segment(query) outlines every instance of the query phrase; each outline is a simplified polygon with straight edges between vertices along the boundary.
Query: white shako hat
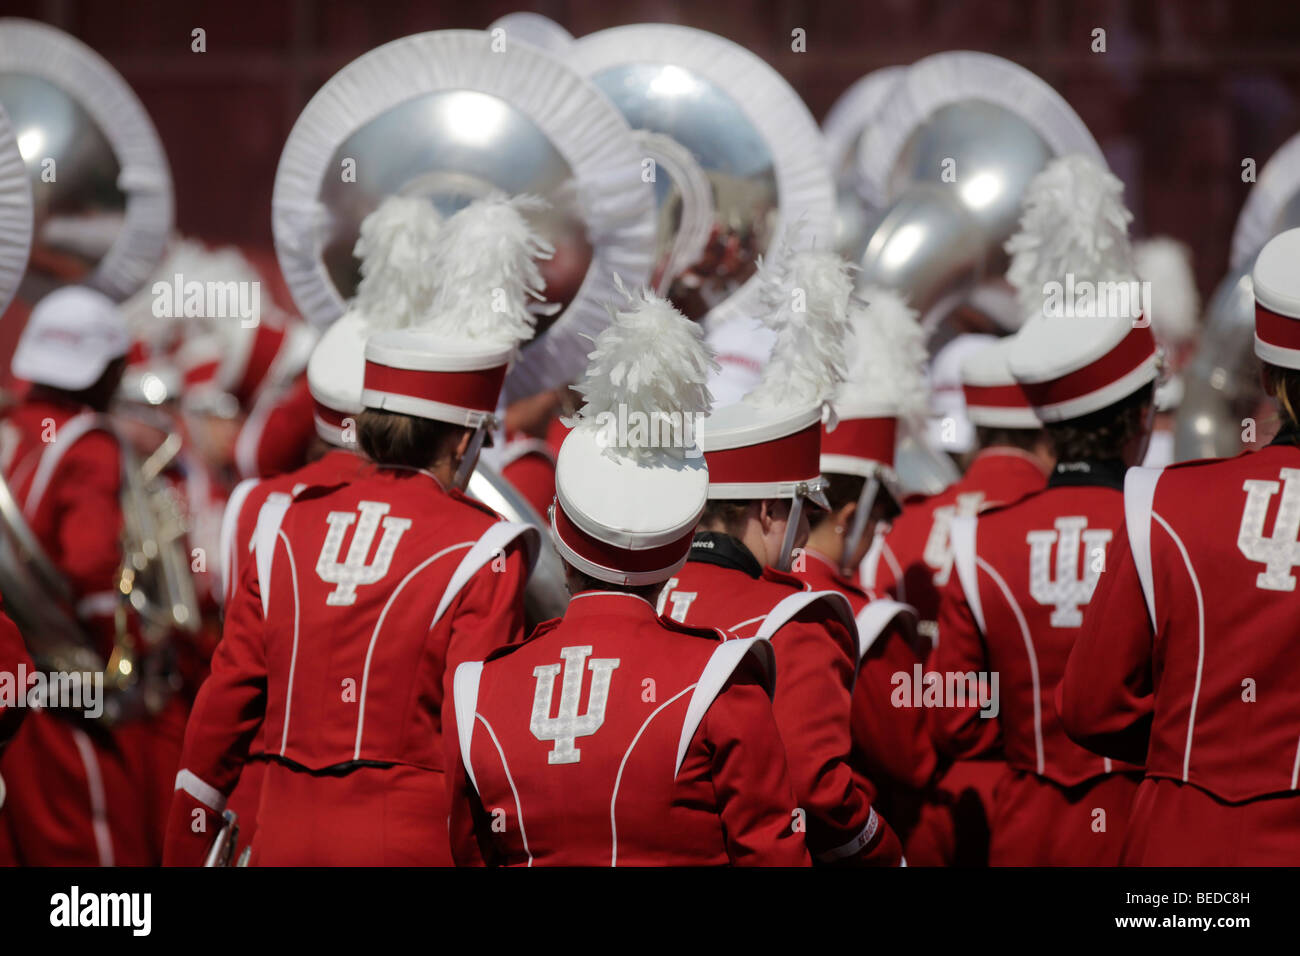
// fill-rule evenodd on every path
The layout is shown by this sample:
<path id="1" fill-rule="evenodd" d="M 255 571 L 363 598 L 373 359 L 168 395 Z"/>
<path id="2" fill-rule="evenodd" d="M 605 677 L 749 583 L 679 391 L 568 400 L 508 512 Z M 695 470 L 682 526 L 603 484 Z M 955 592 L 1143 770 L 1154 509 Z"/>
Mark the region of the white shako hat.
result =
<path id="1" fill-rule="evenodd" d="M 1300 369 L 1300 228 L 1293 228 L 1273 237 L 1259 253 L 1252 273 L 1255 301 L 1255 353 L 1263 361 L 1283 368 Z"/>
<path id="2" fill-rule="evenodd" d="M 1041 424 L 1024 389 L 1011 373 L 1008 362 L 1009 352 L 1014 341 L 1014 335 L 994 341 L 965 357 L 961 364 L 962 390 L 967 417 L 974 425 L 982 427 L 1038 430 Z"/>
<path id="3" fill-rule="evenodd" d="M 534 233 L 522 213 L 543 207 L 540 198 L 496 196 L 477 200 L 447 219 L 438 235 L 428 267 L 436 282 L 429 307 L 411 328 L 383 332 L 366 340 L 362 405 L 477 429 L 479 443 L 485 428 L 492 425 L 506 371 L 520 344 L 533 336 L 535 319 L 528 300 L 540 300 L 544 283 L 535 259 L 550 257 L 553 248 Z"/>
<path id="4" fill-rule="evenodd" d="M 793 243 L 782 241 L 758 268 L 762 288 L 759 320 L 777 333 L 772 352 L 759 384 L 740 401 L 714 411 L 701 425 L 701 443 L 709 462 L 711 499 L 808 498 L 821 507 L 829 509 L 820 464 L 823 410 L 844 378 L 844 344 L 849 333 L 848 306 L 852 283 L 847 264 L 833 251 L 791 251 Z"/>
<path id="5" fill-rule="evenodd" d="M 845 345 L 846 377 L 831 400 L 838 422 L 833 429 L 822 426 L 820 468 L 823 473 L 846 474 L 875 480 L 886 489 L 896 506 L 901 507 L 902 491 L 893 466 L 899 426 L 915 431 L 923 430 L 928 406 L 925 336 L 914 311 L 895 290 L 869 286 L 849 298 L 850 333 Z M 869 511 L 870 501 L 861 502 Z"/>
<path id="6" fill-rule="evenodd" d="M 1055 159 L 1031 182 L 1024 199 L 1020 230 L 1006 245 L 1013 258 L 1007 274 L 1016 291 L 1027 319 L 1008 349 L 1009 370 L 1023 388 L 1040 421 L 1050 423 L 1082 417 L 1118 402 L 1159 377 L 1159 356 L 1149 322 L 1143 315 L 1127 232 L 1131 215 L 1121 202 L 1122 183 L 1094 159 L 1078 154 Z"/>
<path id="7" fill-rule="evenodd" d="M 429 265 L 442 218 L 429 199 L 389 195 L 362 222 L 353 253 L 359 259 L 362 278 L 346 312 L 330 326 L 315 346 L 307 365 L 307 382 L 313 399 L 316 430 L 324 442 L 345 448 L 344 422 L 364 410 L 362 399 L 366 339 L 380 332 L 408 327 L 423 314 L 431 302 L 435 277 Z"/>
<path id="8" fill-rule="evenodd" d="M 576 388 L 586 399 L 560 449 L 556 466 L 556 496 L 549 512 L 552 539 L 563 560 L 588 576 L 614 584 L 637 586 L 661 583 L 676 573 L 687 560 L 697 524 L 706 504 L 709 478 L 704 456 L 689 425 L 708 413 L 712 400 L 707 387 L 709 373 L 717 368 L 696 323 L 689 321 L 667 301 L 642 290 L 623 310 L 611 310 L 612 322 L 596 339 L 584 382 Z"/>
<path id="9" fill-rule="evenodd" d="M 80 391 L 94 385 L 113 361 L 126 355 L 131 347 L 126 322 L 115 302 L 101 292 L 82 286 L 67 286 L 49 293 L 35 305 L 22 332 L 11 361 L 11 371 L 15 378 L 68 391 Z"/>

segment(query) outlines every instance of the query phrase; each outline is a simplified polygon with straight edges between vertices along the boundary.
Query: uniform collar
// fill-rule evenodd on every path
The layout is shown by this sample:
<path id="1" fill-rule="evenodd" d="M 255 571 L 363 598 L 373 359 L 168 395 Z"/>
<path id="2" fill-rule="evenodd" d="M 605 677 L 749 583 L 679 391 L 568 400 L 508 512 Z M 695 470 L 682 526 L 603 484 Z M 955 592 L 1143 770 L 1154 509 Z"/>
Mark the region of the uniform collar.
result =
<path id="1" fill-rule="evenodd" d="M 759 578 L 763 572 L 762 566 L 747 547 L 738 539 L 721 532 L 703 531 L 695 533 L 688 561 L 711 564 L 739 571 L 754 579 Z"/>
<path id="2" fill-rule="evenodd" d="M 611 615 L 644 617 L 650 619 L 657 619 L 658 615 L 654 605 L 641 596 L 622 591 L 588 590 L 572 596 L 562 617 L 567 622 L 579 621 L 590 617 Z"/>
<path id="3" fill-rule="evenodd" d="M 1064 486 L 1103 486 L 1123 490 L 1127 467 L 1120 459 L 1092 460 L 1062 461 L 1057 463 L 1047 483 L 1048 488 Z"/>
<path id="4" fill-rule="evenodd" d="M 839 590 L 853 593 L 865 599 L 869 596 L 860 586 L 842 575 L 832 561 L 820 553 L 810 549 L 805 549 L 804 555 L 809 559 L 806 573 L 809 578 L 816 578 L 825 579 L 835 588 Z"/>
<path id="5" fill-rule="evenodd" d="M 400 479 L 408 477 L 413 473 L 423 475 L 429 478 L 439 490 L 446 494 L 448 490 L 433 472 L 427 469 L 417 468 L 410 466 L 391 464 L 376 465 L 376 473 L 395 479 Z"/>
<path id="6" fill-rule="evenodd" d="M 998 445 L 982 449 L 972 460 L 966 471 L 965 477 L 978 480 L 984 475 L 998 471 L 1019 470 L 1028 472 L 1040 479 L 1044 477 L 1043 467 L 1039 459 L 1028 452 L 1013 446 L 1002 446 Z"/>

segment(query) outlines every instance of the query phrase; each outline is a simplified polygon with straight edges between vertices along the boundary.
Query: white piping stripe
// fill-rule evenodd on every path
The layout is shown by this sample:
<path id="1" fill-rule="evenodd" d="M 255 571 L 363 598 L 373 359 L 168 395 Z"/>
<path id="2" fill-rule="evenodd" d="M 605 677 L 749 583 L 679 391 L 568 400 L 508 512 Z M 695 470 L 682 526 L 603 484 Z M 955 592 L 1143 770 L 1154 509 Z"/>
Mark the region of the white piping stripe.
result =
<path id="1" fill-rule="evenodd" d="M 358 714 L 356 741 L 353 759 L 360 759 L 369 671 L 373 653 L 379 634 L 388 613 L 396 599 L 413 577 L 433 562 L 453 551 L 472 547 L 475 542 L 465 541 L 448 547 L 427 558 L 409 572 L 402 580 L 386 602 L 372 634 L 367 651 L 364 667 Z"/>
<path id="2" fill-rule="evenodd" d="M 1180 551 L 1192 581 L 1197 603 L 1198 627 L 1198 654 L 1195 686 L 1189 714 L 1187 738 L 1184 759 L 1182 780 L 1187 783 L 1193 739 L 1194 726 L 1203 672 L 1205 647 L 1204 606 L 1200 584 L 1187 551 L 1179 537 L 1161 515 L 1153 510 L 1152 516 L 1168 533 Z"/>
<path id="3" fill-rule="evenodd" d="M 178 772 L 173 790 L 182 790 L 219 815 L 226 807 L 226 797 L 216 788 L 206 782 L 188 769 L 183 769 Z"/>
<path id="4" fill-rule="evenodd" d="M 767 613 L 759 616 L 742 621 L 726 629 L 731 632 L 735 632 L 740 628 L 745 626 L 763 621 L 767 618 Z"/>
<path id="5" fill-rule="evenodd" d="M 905 576 L 902 568 L 886 541 L 882 547 L 882 554 L 894 577 L 895 583 L 895 596 L 899 601 L 907 602 L 905 588 Z M 877 585 L 873 581 L 872 588 Z"/>
<path id="6" fill-rule="evenodd" d="M 1035 650 L 1023 612 L 1002 577 L 983 559 L 976 556 L 976 565 L 984 569 L 996 583 L 1011 608 L 1020 628 L 1027 652 L 1033 684 L 1034 723 L 1037 763 L 1037 771 L 1040 775 L 1044 773 L 1045 767 L 1041 709 L 1041 697 L 1040 680 Z"/>
<path id="7" fill-rule="evenodd" d="M 1300 782 L 1300 743 L 1297 744 L 1297 752 L 1291 780 L 1291 789 L 1296 791 L 1298 782 Z"/>
<path id="8" fill-rule="evenodd" d="M 693 689 L 696 685 L 692 684 L 665 701 L 649 715 L 638 730 L 628 747 L 620 763 L 614 784 L 610 803 L 611 837 L 612 848 L 611 857 L 611 867 L 617 867 L 617 834 L 615 814 L 615 805 L 623 771 L 634 747 L 649 724 L 663 709 Z"/>
<path id="9" fill-rule="evenodd" d="M 283 531 L 277 529 L 277 536 L 284 541 L 290 565 L 294 604 L 293 642 L 289 675 L 285 698 L 285 712 L 280 755 L 284 756 L 287 744 L 287 737 L 289 730 L 292 698 L 299 640 L 299 627 L 300 605 L 296 569 L 296 565 L 289 540 Z"/>
<path id="10" fill-rule="evenodd" d="M 63 456 L 84 436 L 99 428 L 113 434 L 98 414 L 91 412 L 84 412 L 74 416 L 56 429 L 54 441 L 46 444 L 40 453 L 33 479 L 23 506 L 24 516 L 30 521 L 38 510 L 56 469 Z"/>
<path id="11" fill-rule="evenodd" d="M 73 728 L 72 734 L 86 772 L 92 817 L 93 829 L 100 866 L 110 867 L 115 866 L 110 828 L 107 814 L 106 801 L 102 778 L 94 748 L 84 731 Z"/>
<path id="12" fill-rule="evenodd" d="M 505 775 L 515 800 L 516 810 L 523 847 L 528 856 L 527 866 L 532 867 L 533 857 L 528 846 L 519 795 L 508 767 L 504 752 L 492 727 L 482 715 L 476 712 L 475 717 L 483 723 L 500 757 Z"/>

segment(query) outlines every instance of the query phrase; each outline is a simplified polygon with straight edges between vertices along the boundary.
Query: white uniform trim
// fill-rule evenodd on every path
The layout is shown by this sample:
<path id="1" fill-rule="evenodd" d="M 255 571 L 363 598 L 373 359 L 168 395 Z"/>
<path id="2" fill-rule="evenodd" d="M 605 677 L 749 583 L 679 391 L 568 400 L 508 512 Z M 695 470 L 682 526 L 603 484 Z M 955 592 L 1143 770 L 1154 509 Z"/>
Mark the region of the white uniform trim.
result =
<path id="1" fill-rule="evenodd" d="M 360 759 L 368 683 L 369 670 L 377 641 L 388 613 L 397 598 L 412 579 L 420 572 L 437 560 L 454 551 L 472 547 L 474 542 L 465 541 L 449 546 L 427 558 L 407 573 L 388 598 L 375 625 L 368 647 L 364 665 L 358 711 L 357 730 L 354 753 L 354 759 Z"/>
<path id="2" fill-rule="evenodd" d="M 859 852 L 868 845 L 879 829 L 879 818 L 873 807 L 870 811 L 868 819 L 862 830 L 851 840 L 839 846 L 817 854 L 816 859 L 822 862 L 829 862 L 851 856 Z"/>
<path id="3" fill-rule="evenodd" d="M 539 454 L 554 466 L 556 462 L 556 454 L 547 442 L 539 438 L 527 437 L 514 439 L 506 443 L 505 447 L 499 456 L 498 465 L 498 471 L 502 470 L 522 458 L 530 454 Z"/>
<path id="4" fill-rule="evenodd" d="M 204 781 L 188 769 L 182 769 L 177 773 L 174 790 L 186 792 L 216 814 L 221 814 L 226 808 L 227 798 L 216 788 Z"/>
<path id="5" fill-rule="evenodd" d="M 100 430 L 116 437 L 106 417 L 92 412 L 83 412 L 74 416 L 55 430 L 55 441 L 49 443 L 41 450 L 35 473 L 23 509 L 24 516 L 30 521 L 37 511 L 57 467 L 63 456 L 83 437 L 93 431 Z"/>
<path id="6" fill-rule="evenodd" d="M 993 567 L 983 560 L 976 558 L 977 563 L 995 582 L 1012 611 L 1018 623 L 1025 645 L 1032 676 L 1037 773 L 1044 774 L 1045 766 L 1041 706 L 1041 684 L 1035 647 L 1023 611 L 1004 580 Z"/>
<path id="7" fill-rule="evenodd" d="M 291 578 L 294 606 L 293 640 L 289 675 L 285 698 L 285 712 L 280 753 L 283 757 L 286 749 L 289 729 L 300 632 L 300 606 L 296 563 L 294 559 L 291 545 L 286 535 L 277 527 L 276 531 L 278 538 L 284 542 L 291 572 Z"/>
<path id="8" fill-rule="evenodd" d="M 885 548 L 885 535 L 877 529 L 871 544 L 859 570 L 860 583 L 866 588 L 875 589 L 878 572 L 878 567 L 882 552 Z"/>
<path id="9" fill-rule="evenodd" d="M 541 538 L 538 529 L 530 525 L 501 521 L 492 525 L 470 549 L 457 567 L 438 605 L 429 626 L 431 630 L 440 620 L 459 592 L 479 570 L 505 551 L 507 547 L 517 539 L 523 536 L 530 572 L 539 554 Z"/>
<path id="10" fill-rule="evenodd" d="M 895 620 L 904 615 L 910 615 L 915 619 L 917 615 L 916 608 L 901 602 L 882 598 L 869 603 L 858 613 L 856 621 L 859 644 L 859 663 L 864 658 L 876 641 Z"/>
<path id="11" fill-rule="evenodd" d="M 770 697 L 774 687 L 775 659 L 770 643 L 761 637 L 723 641 L 714 651 L 697 681 L 683 721 L 674 773 L 679 773 L 691 741 L 706 712 L 742 660 L 752 652 L 764 666 L 768 676 L 768 692 Z"/>
<path id="12" fill-rule="evenodd" d="M 115 863 L 103 781 L 98 759 L 93 746 L 85 732 L 79 729 L 72 729 L 73 737 L 86 772 L 93 829 L 100 866 L 113 867 Z"/>
<path id="13" fill-rule="evenodd" d="M 82 619 L 113 614 L 121 603 L 121 596 L 119 591 L 101 591 L 85 595 L 76 603 L 75 613 L 78 618 Z"/>
<path id="14" fill-rule="evenodd" d="M 483 665 L 483 661 L 467 662 L 460 663 L 455 672 L 452 690 L 461 758 L 471 785 L 478 791 L 471 760 L 471 745 L 477 705 L 477 700 Z"/>
<path id="15" fill-rule="evenodd" d="M 286 394 L 283 390 L 271 387 L 260 388 L 243 426 L 236 437 L 235 448 L 235 461 L 238 472 L 245 478 L 259 478 L 259 466 L 258 455 L 264 430 L 271 414 L 277 406 L 277 402 Z M 251 343 L 252 336 L 245 337 Z"/>
<path id="16" fill-rule="evenodd" d="M 1151 549 L 1151 526 L 1155 489 L 1164 469 L 1140 467 L 1133 467 L 1126 472 L 1124 488 L 1125 522 L 1130 548 L 1149 614 L 1153 630 L 1157 627 L 1153 585 L 1153 563 Z"/>
<path id="17" fill-rule="evenodd" d="M 254 534 L 253 546 L 264 618 L 269 608 L 269 593 L 270 577 L 276 540 L 284 517 L 292 501 L 290 496 L 281 492 L 272 492 L 260 510 Z M 295 589 L 295 602 L 297 597 Z"/>
<path id="18" fill-rule="evenodd" d="M 850 603 L 843 594 L 833 591 L 803 591 L 789 595 L 783 599 L 769 611 L 755 636 L 759 638 L 769 639 L 783 626 L 807 608 L 821 601 L 825 601 L 852 633 L 856 630 L 856 624 Z"/>
<path id="19" fill-rule="evenodd" d="M 976 623 L 982 633 L 987 633 L 978 586 L 976 567 L 977 558 L 976 547 L 977 517 L 973 516 L 954 516 L 950 525 L 950 541 L 952 549 L 954 566 L 957 572 L 960 584 Z"/>
<path id="20" fill-rule="evenodd" d="M 238 563 L 240 545 L 243 544 L 245 553 L 252 550 L 253 541 L 242 543 L 235 540 L 240 516 L 249 494 L 260 480 L 256 478 L 248 478 L 238 483 L 229 496 L 223 516 L 219 537 L 219 545 L 222 563 L 219 571 L 221 578 L 221 591 L 224 601 L 228 603 L 232 598 L 237 581 L 233 570 Z"/>
<path id="21" fill-rule="evenodd" d="M 474 714 L 478 720 L 483 723 L 496 749 L 501 760 L 503 770 L 514 797 L 522 844 L 528 859 L 526 866 L 531 867 L 533 863 L 533 856 L 528 846 L 522 811 L 522 807 L 517 788 L 508 767 L 504 752 L 492 727 L 481 714 Z"/>
<path id="22" fill-rule="evenodd" d="M 1187 782 L 1194 735 L 1194 727 L 1203 673 L 1205 653 L 1205 621 L 1203 597 L 1199 581 L 1187 551 L 1182 541 L 1161 515 L 1153 511 L 1152 516 L 1170 536 L 1180 552 L 1192 583 L 1197 605 L 1198 631 L 1198 653 L 1195 685 L 1188 718 L 1188 728 L 1184 759 L 1182 781 Z"/>
<path id="23" fill-rule="evenodd" d="M 640 727 L 628 747 L 620 763 L 612 791 L 610 806 L 611 836 L 611 867 L 617 867 L 617 851 L 616 802 L 623 772 L 634 748 L 647 727 L 658 714 L 675 701 L 699 685 L 693 684 L 680 691 L 664 702 L 649 715 Z"/>

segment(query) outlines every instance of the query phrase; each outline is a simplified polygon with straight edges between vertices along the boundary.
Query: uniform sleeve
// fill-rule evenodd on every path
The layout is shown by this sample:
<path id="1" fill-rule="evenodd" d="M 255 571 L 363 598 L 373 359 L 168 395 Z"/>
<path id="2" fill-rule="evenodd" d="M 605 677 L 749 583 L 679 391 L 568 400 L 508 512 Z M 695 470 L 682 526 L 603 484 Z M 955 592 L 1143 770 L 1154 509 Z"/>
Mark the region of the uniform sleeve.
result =
<path id="1" fill-rule="evenodd" d="M 52 491 L 56 505 L 59 564 L 79 599 L 115 590 L 115 582 L 122 556 L 120 540 L 123 522 L 119 497 L 121 486 L 121 453 L 115 439 L 96 430 L 79 439 L 66 453 L 59 466 Z"/>
<path id="2" fill-rule="evenodd" d="M 465 661 L 484 660 L 495 648 L 522 641 L 524 637 L 524 606 L 523 595 L 528 573 L 523 544 L 518 539 L 506 549 L 505 554 L 484 565 L 464 586 L 454 602 L 450 615 L 452 620 L 444 672 L 444 683 L 449 682 L 458 665 Z"/>
<path id="3" fill-rule="evenodd" d="M 316 434 L 313 412 L 313 402 L 304 374 L 289 388 L 259 398 L 258 403 L 269 402 L 269 408 L 254 407 L 236 441 L 236 462 L 241 478 L 268 477 L 294 470 L 304 465 L 312 441 Z"/>
<path id="4" fill-rule="evenodd" d="M 958 575 L 955 570 L 940 593 L 937 647 L 932 655 L 932 670 L 940 674 L 984 674 L 991 670 L 984 640 L 970 608 Z M 936 747 L 955 759 L 973 757 L 995 751 L 1000 743 L 1000 725 L 998 719 L 981 716 L 980 694 L 964 703 L 948 702 L 947 706 L 926 708 L 928 722 Z"/>
<path id="5" fill-rule="evenodd" d="M 228 611 L 222 638 L 213 655 L 211 672 L 197 696 L 187 724 L 178 777 L 169 816 L 164 851 L 164 865 L 200 865 L 221 826 L 221 811 L 238 781 L 251 744 L 265 716 L 267 675 L 263 638 L 263 612 L 255 565 L 250 564 Z M 204 828 L 196 833 L 195 827 L 201 818 Z"/>
<path id="6" fill-rule="evenodd" d="M 15 676 L 23 665 L 29 673 L 33 670 L 33 665 L 26 651 L 24 642 L 17 628 L 6 615 L 0 612 L 0 669 Z M 15 735 L 27 710 L 24 706 L 6 707 L 0 704 L 0 753 L 3 753 L 5 746 Z"/>
<path id="7" fill-rule="evenodd" d="M 718 801 L 731 863 L 740 866 L 810 866 L 802 828 L 796 825 L 796 801 L 790 779 L 784 747 L 772 711 L 772 703 L 756 664 L 750 657 L 740 664 L 708 709 L 695 736 L 712 750 L 711 774 Z"/>
<path id="8" fill-rule="evenodd" d="M 903 634 L 894 630 L 881 636 L 869 650 L 859 670 L 852 697 L 851 727 L 855 758 L 872 780 L 888 780 L 917 790 L 925 787 L 936 772 L 938 758 L 926 722 L 923 708 L 893 706 L 895 673 L 913 674 L 914 665 L 922 662 Z"/>
<path id="9" fill-rule="evenodd" d="M 1110 552 L 1110 567 L 1102 574 L 1093 598 L 1085 610 L 1081 633 L 1072 648 L 1061 683 L 1057 689 L 1057 707 L 1066 733 L 1078 744 L 1098 754 L 1137 764 L 1145 764 L 1154 704 L 1152 677 L 1153 634 L 1149 615 L 1129 545 L 1126 527 L 1120 526 Z"/>
<path id="10" fill-rule="evenodd" d="M 888 831 L 871 806 L 867 792 L 851 770 L 850 693 L 858 660 L 853 638 L 842 623 L 830 615 L 811 611 L 780 627 L 773 640 L 777 661 L 777 677 L 773 708 L 781 736 L 785 743 L 794 792 L 806 817 L 808 848 L 817 862 L 871 865 L 896 865 L 899 857 L 880 859 L 874 852 Z"/>

